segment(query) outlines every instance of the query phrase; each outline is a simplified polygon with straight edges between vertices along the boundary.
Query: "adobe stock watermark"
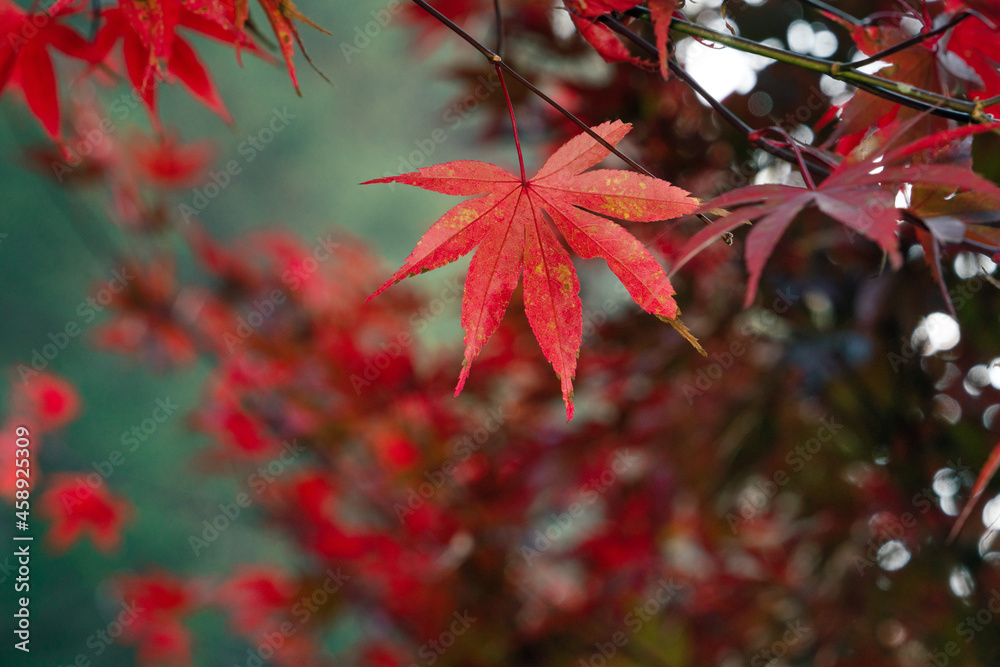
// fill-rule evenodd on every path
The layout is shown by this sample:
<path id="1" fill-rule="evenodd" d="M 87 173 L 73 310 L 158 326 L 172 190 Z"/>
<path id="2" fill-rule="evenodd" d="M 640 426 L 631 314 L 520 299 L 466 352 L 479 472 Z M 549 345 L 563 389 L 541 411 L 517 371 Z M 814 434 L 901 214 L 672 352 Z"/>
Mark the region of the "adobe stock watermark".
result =
<path id="1" fill-rule="evenodd" d="M 965 645 L 970 644 L 975 638 L 977 634 L 985 630 L 995 619 L 1000 612 L 1000 590 L 993 588 L 990 592 L 990 596 L 986 604 L 973 615 L 968 616 L 955 626 L 956 634 L 964 640 Z M 946 667 L 960 654 L 963 647 L 955 641 L 949 641 L 940 650 L 928 650 L 921 667 Z"/>
<path id="2" fill-rule="evenodd" d="M 290 616 L 295 619 L 297 623 L 287 620 L 277 624 L 275 628 L 261 633 L 259 642 L 253 647 L 247 649 L 245 667 L 264 667 L 285 644 L 289 638 L 293 637 L 301 627 L 308 623 L 311 618 L 328 604 L 350 579 L 339 567 L 334 571 L 328 568 L 325 572 L 326 576 L 320 584 L 310 592 L 301 596 L 288 611 Z M 241 667 L 238 663 L 235 667 Z"/>
<path id="3" fill-rule="evenodd" d="M 180 407 L 168 397 L 156 399 L 155 406 L 146 418 L 122 433 L 120 441 L 124 448 L 112 450 L 104 460 L 90 462 L 94 472 L 76 477 L 77 484 L 71 492 L 65 492 L 61 495 L 64 506 L 71 514 L 75 507 L 87 499 L 114 474 L 116 470 L 126 463 L 128 453 L 133 453 L 157 431 L 160 425 L 167 421 Z"/>
<path id="4" fill-rule="evenodd" d="M 814 85 L 810 88 L 805 102 L 780 118 L 771 112 L 771 100 L 769 95 L 764 94 L 767 103 L 760 102 L 760 98 L 750 96 L 751 113 L 758 116 L 767 115 L 774 126 L 790 134 L 797 126 L 805 124 L 812 119 L 816 112 L 828 108 L 830 99 L 823 91 Z M 751 157 L 747 157 L 738 165 L 734 163 L 729 177 L 718 184 L 713 196 L 723 193 L 736 188 L 748 185 L 756 174 L 761 171 L 763 165 L 759 163 L 755 157 L 761 149 L 755 149 L 751 153 Z"/>
<path id="5" fill-rule="evenodd" d="M 948 290 L 948 295 L 951 300 L 956 314 L 962 310 L 967 303 L 971 302 L 973 296 L 980 291 L 988 280 L 982 278 L 980 273 Z M 887 352 L 886 358 L 894 372 L 899 373 L 901 368 L 909 363 L 914 359 L 924 356 L 920 345 L 914 345 L 912 337 L 908 338 L 900 336 L 900 350 Z M 929 317 L 924 319 L 922 323 L 928 335 L 923 343 L 927 343 L 932 336 L 933 326 L 940 326 L 939 321 Z"/>
<path id="6" fill-rule="evenodd" d="M 398 155 L 397 172 L 385 171 L 382 177 L 391 177 L 399 174 L 412 172 L 428 163 L 431 157 L 436 151 L 437 147 L 447 142 L 450 134 L 462 127 L 483 102 L 487 101 L 501 86 L 499 77 L 495 71 L 487 75 L 479 75 L 474 89 L 462 99 L 445 109 L 441 117 L 446 126 L 434 128 L 426 137 L 414 140 L 415 149 L 406 155 Z M 390 192 L 394 190 L 396 183 L 389 183 Z"/>
<path id="7" fill-rule="evenodd" d="M 438 295 L 407 318 L 412 331 L 402 331 L 392 341 L 380 343 L 379 347 L 382 351 L 371 358 L 366 359 L 361 373 L 352 373 L 349 380 L 357 395 L 361 394 L 362 390 L 372 385 L 390 365 L 396 359 L 403 355 L 416 341 L 415 334 L 423 333 L 433 320 L 445 312 L 448 305 L 460 299 L 463 293 L 464 285 L 454 278 L 449 278 L 444 281 L 444 287 Z"/>
<path id="8" fill-rule="evenodd" d="M 488 441 L 491 435 L 503 426 L 506 416 L 502 407 L 489 408 L 487 420 L 481 426 L 465 434 L 452 439 L 452 456 L 438 468 L 424 473 L 426 481 L 408 489 L 405 504 L 397 502 L 394 506 L 394 512 L 401 523 L 412 513 L 422 508 L 426 503 L 453 475 L 458 465 L 466 461 Z"/>
<path id="9" fill-rule="evenodd" d="M 767 667 L 782 659 L 796 646 L 812 637 L 812 630 L 802 620 L 793 620 L 785 623 L 786 629 L 780 638 L 771 643 L 768 647 L 755 652 L 750 660 L 750 667 Z"/>
<path id="10" fill-rule="evenodd" d="M 586 658 L 579 658 L 577 667 L 606 667 L 615 657 L 646 624 L 662 612 L 683 590 L 681 586 L 672 580 L 659 579 L 657 587 L 645 601 L 632 608 L 623 618 L 623 624 L 628 632 L 621 630 L 614 632 L 607 641 L 595 643 L 593 652 Z"/>
<path id="11" fill-rule="evenodd" d="M 761 312 L 758 322 L 747 319 L 740 327 L 738 332 L 744 340 L 733 340 L 727 351 L 712 353 L 710 362 L 698 369 L 693 383 L 685 383 L 682 387 L 682 391 L 689 405 L 693 405 L 695 398 L 702 396 L 718 381 L 733 364 L 749 350 L 751 345 L 762 335 L 762 331 L 774 327 L 778 321 L 778 315 L 785 313 L 801 296 L 796 288 L 790 286 L 784 290 L 778 290 L 770 308 Z"/>
<path id="12" fill-rule="evenodd" d="M 26 384 L 44 370 L 69 346 L 71 341 L 80 336 L 85 326 L 93 323 L 118 294 L 122 292 L 135 277 L 124 265 L 112 272 L 112 277 L 108 280 L 94 293 L 79 303 L 75 310 L 78 317 L 71 319 L 61 328 L 47 334 L 48 341 L 38 348 L 33 348 L 28 356 L 30 365 L 20 362 L 16 368 L 21 384 Z"/>
<path id="13" fill-rule="evenodd" d="M 429 666 L 435 664 L 456 642 L 458 638 L 465 634 L 478 619 L 470 615 L 469 610 L 454 612 L 452 616 L 453 620 L 447 629 L 441 632 L 437 638 L 428 641 L 419 647 L 417 655 L 421 662 L 411 662 L 407 667 L 421 667 L 421 665 Z"/>
<path id="14" fill-rule="evenodd" d="M 760 515 L 770 502 L 791 479 L 789 472 L 784 468 L 780 468 L 768 478 L 757 478 L 749 488 L 744 490 L 738 503 L 737 512 L 731 511 L 727 512 L 724 517 L 733 533 L 736 534 L 743 523 Z M 820 452 L 824 445 L 833 441 L 837 433 L 846 427 L 837 422 L 835 417 L 830 416 L 820 419 L 820 426 L 815 435 L 787 452 L 784 460 L 794 474 L 804 469 L 807 463 Z"/>
<path id="15" fill-rule="evenodd" d="M 218 504 L 219 512 L 208 519 L 202 520 L 202 530 L 200 535 L 189 535 L 188 543 L 196 557 L 218 540 L 225 531 L 234 524 L 264 491 L 272 483 L 289 469 L 307 449 L 296 440 L 284 442 L 280 453 L 267 464 L 260 467 L 246 478 L 245 482 L 253 495 L 244 491 L 238 492 L 231 502 Z"/>
<path id="16" fill-rule="evenodd" d="M 287 287 L 287 291 L 283 288 L 274 288 L 264 297 L 252 300 L 250 308 L 245 314 L 238 317 L 233 331 L 223 333 L 222 340 L 226 347 L 227 353 L 232 353 L 234 349 L 253 336 L 275 313 L 288 299 L 290 293 L 298 290 L 311 275 L 318 271 L 320 266 L 334 256 L 334 251 L 342 245 L 332 240 L 333 234 L 328 234 L 325 238 L 318 237 L 309 254 L 298 263 L 282 273 L 281 280 Z"/>
<path id="17" fill-rule="evenodd" d="M 567 535 L 575 522 L 586 513 L 587 509 L 596 503 L 600 497 L 612 487 L 621 475 L 634 465 L 636 457 L 624 449 L 618 451 L 609 467 L 605 468 L 595 480 L 586 483 L 579 489 L 582 500 L 571 503 L 564 513 L 549 513 L 549 525 L 544 529 L 535 529 L 533 546 L 521 545 L 519 552 L 527 565 L 550 549 L 561 539 Z"/>
<path id="18" fill-rule="evenodd" d="M 907 533 L 919 524 L 918 515 L 908 509 L 897 516 L 883 517 L 879 527 L 880 535 L 870 537 L 864 545 L 863 558 L 860 554 L 853 557 L 853 564 L 858 574 L 863 575 L 866 569 L 878 566 L 880 557 L 886 553 L 886 548 L 898 542 L 900 546 Z M 920 517 L 926 515 L 931 509 L 939 504 L 939 495 L 934 491 L 933 486 L 926 486 L 911 497 L 911 509 L 917 511 Z M 972 473 L 972 469 L 963 464 L 960 457 L 955 464 L 949 460 L 944 467 L 953 471 L 959 476 Z"/>
<path id="19" fill-rule="evenodd" d="M 65 160 L 51 160 L 50 167 L 56 180 L 61 183 L 65 177 L 83 164 L 86 158 L 92 157 L 101 158 L 110 154 L 113 148 L 110 138 L 118 129 L 118 124 L 127 119 L 142 103 L 139 93 L 133 89 L 116 97 L 108 107 L 108 114 L 98 118 L 93 113 L 94 121 L 88 129 L 77 136 L 68 140 L 65 149 Z"/>
<path id="20" fill-rule="evenodd" d="M 116 616 L 101 628 L 87 637 L 85 644 L 90 651 L 78 653 L 71 662 L 65 663 L 65 667 L 90 667 L 95 664 L 92 659 L 102 656 L 118 639 L 146 610 L 132 599 L 131 601 L 122 601 L 120 610 Z M 63 667 L 62 663 L 57 667 Z"/>
<path id="21" fill-rule="evenodd" d="M 818 111 L 828 109 L 830 98 L 814 84 L 808 92 L 807 99 L 793 111 L 785 114 L 783 118 L 778 118 L 771 113 L 769 117 L 774 126 L 778 127 L 787 132 L 799 125 L 803 125 L 811 120 Z"/>
<path id="22" fill-rule="evenodd" d="M 370 11 L 371 20 L 361 26 L 355 26 L 353 33 L 353 38 L 351 42 L 342 41 L 339 46 L 346 63 L 350 64 L 352 60 L 362 53 L 372 42 L 376 38 L 391 24 L 395 17 L 402 9 L 403 4 L 401 0 L 390 0 L 384 9 Z"/>
<path id="23" fill-rule="evenodd" d="M 252 301 L 249 309 L 245 314 L 238 317 L 233 332 L 224 332 L 222 338 L 228 353 L 232 353 L 236 347 L 240 345 L 253 336 L 257 330 L 265 324 L 282 304 L 286 302 L 287 296 L 283 290 L 275 288 L 266 296 Z"/>
<path id="24" fill-rule="evenodd" d="M 631 302 L 631 297 L 626 287 L 620 282 L 616 281 L 613 288 L 613 294 L 605 299 L 597 309 L 584 308 L 582 315 L 582 341 L 586 341 L 597 332 L 599 328 L 611 320 L 611 316 Z"/>
<path id="25" fill-rule="evenodd" d="M 242 173 L 245 165 L 250 163 L 274 141 L 277 135 L 287 128 L 296 116 L 285 107 L 280 110 L 274 107 L 270 118 L 256 133 L 246 135 L 245 139 L 237 146 L 237 153 L 242 156 L 242 160 L 230 159 L 221 171 L 210 170 L 208 176 L 211 181 L 200 187 L 192 188 L 190 202 L 178 204 L 178 212 L 186 223 L 190 223 L 191 219 L 202 212 L 233 182 L 234 178 Z"/>
<path id="26" fill-rule="evenodd" d="M 25 15 L 23 22 L 19 30 L 8 32 L 7 41 L 13 55 L 17 54 L 29 41 L 33 39 L 38 35 L 40 30 L 46 28 L 52 20 L 52 16 L 48 13 L 55 1 L 48 3 L 50 7 L 44 8 L 35 6 L 33 10 Z"/>

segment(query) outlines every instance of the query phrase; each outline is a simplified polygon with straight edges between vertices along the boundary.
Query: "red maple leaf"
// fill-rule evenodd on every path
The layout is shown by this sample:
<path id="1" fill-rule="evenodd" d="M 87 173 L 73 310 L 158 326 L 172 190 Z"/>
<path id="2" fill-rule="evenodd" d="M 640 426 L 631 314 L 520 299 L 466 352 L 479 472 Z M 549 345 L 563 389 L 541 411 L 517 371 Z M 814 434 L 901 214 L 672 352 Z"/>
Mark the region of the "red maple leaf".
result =
<path id="1" fill-rule="evenodd" d="M 604 25 L 593 20 L 571 13 L 571 19 L 580 34 L 598 53 L 608 63 L 623 62 L 631 62 L 638 65 L 643 63 L 640 58 L 633 57 L 617 35 Z"/>
<path id="2" fill-rule="evenodd" d="M 629 61 L 639 65 L 642 61 L 630 56 L 628 51 L 617 35 L 604 25 L 596 22 L 594 18 L 612 11 L 623 11 L 633 8 L 636 3 L 630 0 L 568 0 L 566 4 L 571 11 L 571 16 L 578 31 L 598 52 L 607 62 Z M 669 57 L 668 43 L 671 20 L 678 0 L 650 0 L 648 6 L 654 26 L 654 31 L 659 52 L 659 67 L 663 77 L 668 79 L 669 73 L 667 64 Z"/>
<path id="3" fill-rule="evenodd" d="M 672 324 L 697 347 L 697 343 L 680 322 L 671 284 L 659 264 L 640 242 L 620 226 L 589 211 L 631 221 L 663 220 L 688 214 L 699 205 L 687 192 L 662 180 L 620 170 L 583 171 L 598 163 L 611 152 L 587 134 L 580 134 L 558 149 L 532 179 L 520 178 L 495 165 L 477 161 L 456 161 L 421 169 L 414 173 L 374 180 L 368 183 L 400 182 L 452 195 L 487 195 L 458 204 L 433 225 L 401 267 L 370 299 L 404 278 L 449 264 L 479 245 L 471 264 L 463 298 L 462 323 L 465 330 L 465 359 L 455 395 L 459 394 L 468 376 L 470 364 L 498 326 L 523 272 L 525 311 L 539 345 L 560 378 L 568 418 L 572 417 L 572 385 L 581 338 L 582 314 L 578 279 L 570 258 L 548 223 L 552 223 L 581 258 L 603 257 L 639 306 Z M 626 123 L 611 121 L 592 129 L 613 146 L 631 129 Z"/>
<path id="4" fill-rule="evenodd" d="M 878 60 L 886 65 L 877 71 L 877 75 L 921 89 L 950 96 L 984 100 L 1000 93 L 1000 76 L 996 64 L 1000 58 L 995 26 L 988 25 L 979 17 L 969 17 L 940 34 L 932 32 L 956 20 L 966 8 L 955 1 L 939 8 L 945 11 L 935 15 L 910 12 L 888 12 L 877 24 L 855 25 L 824 11 L 826 16 L 849 31 L 859 51 L 867 56 L 874 56 L 913 38 L 912 30 L 905 26 L 904 20 L 918 20 L 924 40 L 899 51 L 881 56 Z M 839 115 L 841 122 L 833 136 L 840 141 L 837 152 L 845 153 L 854 148 L 875 126 L 882 127 L 894 121 L 906 122 L 920 114 L 917 110 L 862 90 L 858 90 L 840 107 Z M 920 125 L 909 125 L 907 139 L 920 137 L 947 128 L 948 124 L 940 117 L 926 116 Z M 980 10 L 989 3 L 970 2 L 965 4 Z"/>
<path id="5" fill-rule="evenodd" d="M 293 61 L 294 51 L 294 45 L 297 43 L 307 61 L 311 62 L 293 20 L 299 21 L 327 35 L 331 34 L 301 13 L 290 0 L 258 0 L 265 12 L 274 32 L 294 86 L 297 93 L 301 94 Z M 244 21 L 247 15 L 246 0 L 236 0 L 237 8 Z"/>
<path id="6" fill-rule="evenodd" d="M 197 185 L 203 177 L 206 168 L 214 156 L 214 148 L 212 143 L 204 140 L 183 144 L 174 132 L 168 131 L 154 141 L 142 135 L 138 135 L 127 144 L 134 162 L 135 169 L 146 182 L 164 188 L 177 188 Z"/>
<path id="7" fill-rule="evenodd" d="M 756 221 L 746 240 L 745 257 L 750 276 L 745 303 L 747 307 L 752 303 L 764 266 L 784 232 L 801 211 L 814 206 L 826 215 L 879 244 L 897 268 L 900 264 L 897 231 L 899 222 L 907 216 L 921 212 L 896 208 L 896 196 L 907 184 L 915 188 L 924 185 L 954 193 L 961 191 L 976 191 L 983 196 L 1000 197 L 1000 188 L 975 173 L 966 165 L 930 163 L 956 141 L 974 134 L 994 129 L 996 125 L 979 125 L 944 131 L 890 150 L 889 144 L 862 159 L 847 158 L 819 185 L 806 188 L 776 184 L 743 187 L 720 196 L 703 206 L 701 210 L 728 209 L 728 214 L 690 238 L 672 272 L 676 272 L 683 264 L 723 234 L 751 221 Z M 893 127 L 903 136 L 922 116 L 905 125 Z M 954 233 L 955 241 L 960 241 L 964 233 Z"/>
<path id="8" fill-rule="evenodd" d="M 33 428 L 41 432 L 48 432 L 59 428 L 78 417 L 81 408 L 79 395 L 76 388 L 68 381 L 56 375 L 44 372 L 28 371 L 21 389 L 12 399 L 13 412 L 33 425 Z"/>
<path id="9" fill-rule="evenodd" d="M 591 17 L 597 16 L 614 11 L 624 11 L 633 8 L 637 3 L 631 0 L 567 0 L 566 5 L 570 10 L 582 16 Z"/>
<path id="10" fill-rule="evenodd" d="M 672 17 L 677 4 L 677 0 L 649 0 L 648 4 L 654 24 L 654 31 L 659 54 L 659 64 L 661 73 L 664 78 L 668 78 L 669 73 L 667 64 L 670 56 L 668 47 L 669 31 Z"/>
<path id="11" fill-rule="evenodd" d="M 113 496 L 103 484 L 92 488 L 83 477 L 75 478 L 66 474 L 54 474 L 49 483 L 49 487 L 40 500 L 41 514 L 53 522 L 48 537 L 55 550 L 62 551 L 69 547 L 84 534 L 89 534 L 97 547 L 103 551 L 110 551 L 119 545 L 121 528 L 131 513 L 131 506 L 126 500 Z"/>
<path id="12" fill-rule="evenodd" d="M 182 665 L 191 664 L 191 633 L 183 623 L 182 618 L 193 611 L 198 602 L 196 587 L 172 574 L 157 570 L 144 575 L 122 576 L 117 583 L 122 601 L 141 611 L 133 617 L 131 624 L 123 624 L 122 643 L 137 646 L 137 664 L 143 667 L 158 665 Z"/>
<path id="13" fill-rule="evenodd" d="M 60 112 L 55 71 L 48 49 L 52 46 L 67 55 L 80 60 L 89 59 L 89 45 L 76 31 L 61 23 L 64 18 L 79 12 L 80 0 L 59 0 L 44 12 L 27 13 L 11 2 L 4 0 L 0 3 L 0 34 L 5 35 L 0 47 L 0 95 L 11 80 L 15 81 L 23 92 L 26 104 L 51 138 L 58 139 L 60 134 Z"/>
<path id="14" fill-rule="evenodd" d="M 271 566 L 245 565 L 215 592 L 216 601 L 228 610 L 231 625 L 236 632 L 252 637 L 272 628 L 295 602 L 294 597 L 297 590 L 296 582 L 282 570 Z"/>
<path id="15" fill-rule="evenodd" d="M 228 123 L 232 120 L 206 68 L 191 45 L 174 31 L 182 26 L 202 33 L 229 44 L 254 48 L 247 38 L 233 29 L 229 31 L 176 3 L 143 3 L 127 0 L 101 14 L 105 22 L 98 34 L 92 56 L 96 63 L 105 60 L 118 40 L 122 40 L 125 66 L 129 80 L 149 109 L 154 123 L 158 123 L 156 112 L 156 84 L 158 79 L 167 79 L 171 76 L 182 82 L 198 100 Z"/>

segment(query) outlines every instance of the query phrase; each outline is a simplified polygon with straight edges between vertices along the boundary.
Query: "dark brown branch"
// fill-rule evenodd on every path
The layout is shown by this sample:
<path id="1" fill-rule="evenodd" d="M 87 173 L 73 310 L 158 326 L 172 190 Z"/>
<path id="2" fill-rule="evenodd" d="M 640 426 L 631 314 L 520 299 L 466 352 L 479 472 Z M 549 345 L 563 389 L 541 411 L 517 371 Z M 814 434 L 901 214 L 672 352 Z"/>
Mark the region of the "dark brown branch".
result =
<path id="1" fill-rule="evenodd" d="M 423 0 L 411 0 L 458 35 L 484 55 L 491 63 L 498 66 L 533 93 L 562 114 L 605 148 L 624 161 L 630 166 L 643 174 L 653 177 L 651 172 L 624 154 L 591 129 L 588 125 L 540 90 L 511 67 L 499 56 L 469 34 L 443 14 Z"/>
<path id="2" fill-rule="evenodd" d="M 918 44 L 930 38 L 946 32 L 971 16 L 971 12 L 964 12 L 955 18 L 947 23 L 939 27 L 925 33 L 921 33 L 899 43 L 862 60 L 855 61 L 841 67 L 841 71 L 860 68 Z"/>
<path id="3" fill-rule="evenodd" d="M 668 62 L 669 70 L 705 99 L 722 118 L 745 136 L 755 146 L 774 156 L 792 163 L 798 162 L 794 152 L 780 148 L 764 138 L 752 136 L 756 131 L 748 125 L 720 102 L 712 97 L 701 85 L 671 58 Z M 655 59 L 659 59 L 659 49 L 647 41 L 629 30 L 617 20 L 607 16 L 598 19 L 612 30 L 628 39 L 651 55 Z M 818 165 L 809 161 L 809 171 L 822 178 L 829 175 L 830 171 L 825 165 Z"/>

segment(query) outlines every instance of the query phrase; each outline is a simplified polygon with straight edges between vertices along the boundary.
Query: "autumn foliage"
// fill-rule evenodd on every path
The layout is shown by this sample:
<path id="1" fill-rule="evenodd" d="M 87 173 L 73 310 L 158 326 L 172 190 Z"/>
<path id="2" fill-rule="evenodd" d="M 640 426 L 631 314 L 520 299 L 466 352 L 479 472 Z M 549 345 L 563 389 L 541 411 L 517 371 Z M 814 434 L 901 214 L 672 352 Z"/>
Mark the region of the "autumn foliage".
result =
<path id="1" fill-rule="evenodd" d="M 139 609 L 119 640 L 138 664 L 411 665 L 995 665 L 1000 661 L 1000 553 L 994 549 L 1000 411 L 999 284 L 1000 154 L 1000 9 L 992 2 L 729 2 L 718 12 L 699 3 L 523 0 L 410 2 L 393 33 L 423 57 L 447 39 L 467 56 L 449 72 L 459 84 L 496 74 L 503 87 L 482 105 L 482 141 L 510 145 L 513 169 L 468 158 L 366 181 L 365 194 L 396 182 L 466 199 L 440 214 L 395 273 L 358 235 L 335 229 L 311 243 L 279 228 L 253 232 L 227 243 L 178 207 L 177 193 L 203 181 L 215 154 L 210 141 L 183 143 L 157 108 L 160 88 L 178 84 L 227 124 L 240 115 L 220 95 L 197 49 L 206 38 L 289 71 L 289 94 L 326 83 L 302 75 L 303 26 L 327 32 L 289 1 L 122 0 L 95 5 L 75 0 L 28 8 L 0 0 L 0 92 L 23 104 L 45 135 L 23 161 L 62 186 L 105 194 L 108 223 L 128 241 L 117 266 L 128 275 L 89 335 L 95 347 L 174 374 L 209 368 L 186 424 L 208 444 L 191 464 L 192 475 L 232 477 L 240 491 L 188 541 L 193 558 L 216 547 L 227 527 L 250 515 L 295 555 L 281 562 L 233 562 L 231 572 L 185 575 L 146 565 L 109 575 L 102 600 Z M 71 559 L 76 548 L 115 552 L 143 516 L 109 479 L 34 466 L 30 488 L 49 548 Z M 0 494 L 17 501 L 13 429 L 29 426 L 42 448 L 88 409 L 69 378 L 24 359 L 11 369 Z M 427 344 L 427 298 L 405 280 L 472 254 L 460 304 L 465 353 Z M 715 100 L 690 73 L 706 43 L 775 61 L 757 70 L 753 87 Z M 150 135 L 111 133 L 101 127 L 109 92 L 129 91 L 148 112 Z M 206 614 L 223 623 L 237 649 L 212 647 L 197 636 Z M 835 49 L 793 48 L 792 29 L 837 35 Z M 540 166 L 529 179 L 521 152 L 527 142 L 543 147 Z M 331 25 L 332 40 L 352 27 Z"/>

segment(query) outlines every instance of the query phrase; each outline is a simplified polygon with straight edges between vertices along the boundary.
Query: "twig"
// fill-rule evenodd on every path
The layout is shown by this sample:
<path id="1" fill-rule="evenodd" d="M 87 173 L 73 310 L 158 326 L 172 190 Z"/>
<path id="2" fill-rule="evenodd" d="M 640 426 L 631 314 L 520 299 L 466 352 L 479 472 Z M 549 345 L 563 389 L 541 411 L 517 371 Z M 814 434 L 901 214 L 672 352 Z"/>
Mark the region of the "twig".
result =
<path id="1" fill-rule="evenodd" d="M 749 141 L 759 148 L 781 159 L 791 162 L 797 162 L 797 158 L 794 152 L 781 149 L 766 139 L 752 136 L 756 131 L 707 92 L 696 80 L 673 60 L 668 60 L 668 66 L 672 72 L 700 95 L 730 124 L 747 137 Z M 603 15 L 599 20 L 612 30 L 628 39 L 657 59 L 659 51 L 655 46 L 629 30 L 615 19 Z M 824 165 L 819 165 L 809 162 L 809 169 L 822 177 L 829 176 L 830 170 Z"/>
<path id="2" fill-rule="evenodd" d="M 939 27 L 925 33 L 921 33 L 914 36 L 867 58 L 849 63 L 842 68 L 842 70 L 855 70 L 859 68 L 878 61 L 888 56 L 920 43 L 930 38 L 941 34 L 954 27 L 972 15 L 970 12 L 964 12 L 951 21 Z"/>
<path id="3" fill-rule="evenodd" d="M 811 190 L 816 190 L 816 186 L 813 180 L 803 156 L 803 151 L 800 149 L 799 144 L 787 131 L 780 127 L 776 126 L 770 126 L 760 132 L 769 131 L 775 132 L 783 136 L 787 144 L 794 153 L 799 170 L 805 180 L 807 187 Z"/>
<path id="4" fill-rule="evenodd" d="M 824 11 L 834 15 L 843 20 L 857 26 L 863 25 L 857 18 L 844 11 L 819 0 L 802 0 L 803 3 L 810 5 L 822 11 Z"/>
<path id="5" fill-rule="evenodd" d="M 509 75 L 523 85 L 534 94 L 565 116 L 601 145 L 636 170 L 650 177 L 654 177 L 652 173 L 612 145 L 571 112 L 560 105 L 513 69 L 499 56 L 469 34 L 443 14 L 423 0 L 411 0 L 426 11 L 484 55 L 491 63 L 501 68 Z"/>
<path id="6" fill-rule="evenodd" d="M 502 58 L 504 55 L 504 25 L 502 11 L 500 5 L 500 0 L 494 0 L 496 31 L 496 53 Z"/>
<path id="7" fill-rule="evenodd" d="M 715 42 L 738 50 L 821 73 L 863 89 L 871 93 L 901 104 L 942 117 L 963 122 L 992 122 L 988 116 L 977 114 L 977 103 L 952 98 L 907 84 L 864 73 L 851 69 L 851 64 L 795 53 L 729 34 L 715 31 L 703 26 L 690 22 L 674 16 L 670 27 L 680 33 L 708 41 Z M 650 16 L 648 8 L 636 7 L 627 13 L 647 18 Z"/>

